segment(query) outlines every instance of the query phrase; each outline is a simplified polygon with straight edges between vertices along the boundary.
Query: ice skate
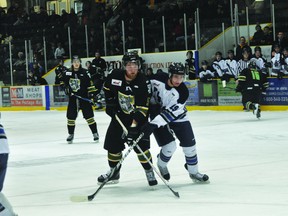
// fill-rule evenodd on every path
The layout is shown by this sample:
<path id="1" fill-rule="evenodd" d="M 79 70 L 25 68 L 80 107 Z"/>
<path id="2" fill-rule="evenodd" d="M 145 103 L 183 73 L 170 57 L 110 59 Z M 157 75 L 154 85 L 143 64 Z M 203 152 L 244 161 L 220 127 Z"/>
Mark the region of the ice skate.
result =
<path id="1" fill-rule="evenodd" d="M 158 184 L 158 183 L 156 179 L 152 168 L 148 170 L 145 170 L 146 175 L 148 182 L 149 186 L 154 186 Z"/>
<path id="2" fill-rule="evenodd" d="M 199 183 L 210 183 L 209 180 L 209 179 L 208 175 L 204 174 L 202 174 L 198 172 L 198 173 L 195 174 L 189 173 L 190 178 L 194 181 L 192 182 Z"/>
<path id="3" fill-rule="evenodd" d="M 209 178 L 209 176 L 205 174 L 202 174 L 198 172 L 194 174 L 190 173 L 189 174 L 190 178 L 192 179 L 194 183 L 206 183 L 206 184 L 210 183 Z M 184 166 L 187 171 L 188 169 L 188 167 L 186 163 L 185 162 Z"/>
<path id="4" fill-rule="evenodd" d="M 66 140 L 68 143 L 68 144 L 72 144 L 74 138 L 74 134 L 69 134 L 69 135 Z"/>
<path id="5" fill-rule="evenodd" d="M 99 137 L 98 133 L 93 133 L 93 139 L 97 144 L 99 141 Z"/>
<path id="6" fill-rule="evenodd" d="M 119 171 L 115 171 L 115 173 L 110 178 L 107 183 L 108 184 L 115 184 L 119 183 L 120 175 Z M 97 180 L 98 180 L 98 184 L 101 184 L 109 178 L 110 174 L 112 169 L 110 170 L 105 174 L 100 175 Z"/>
<path id="7" fill-rule="evenodd" d="M 253 114 L 256 115 L 257 118 L 259 119 L 261 116 L 260 112 L 261 114 L 260 105 L 256 103 L 257 104 L 253 104 Z"/>
<path id="8" fill-rule="evenodd" d="M 164 179 L 168 181 L 169 179 L 170 181 L 170 174 L 168 169 L 167 166 L 160 166 L 159 161 L 159 154 L 158 157 L 157 155 L 158 159 L 157 165 L 161 175 Z"/>

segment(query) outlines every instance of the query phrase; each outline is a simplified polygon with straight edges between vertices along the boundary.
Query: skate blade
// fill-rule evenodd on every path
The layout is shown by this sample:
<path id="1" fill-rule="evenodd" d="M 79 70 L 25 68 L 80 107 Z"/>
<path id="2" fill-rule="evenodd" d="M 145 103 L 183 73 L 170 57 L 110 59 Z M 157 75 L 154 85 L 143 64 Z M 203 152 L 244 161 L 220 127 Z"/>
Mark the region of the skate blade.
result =
<path id="1" fill-rule="evenodd" d="M 72 141 L 67 141 L 68 144 L 72 144 L 74 142 Z"/>
<path id="2" fill-rule="evenodd" d="M 111 185 L 120 183 L 119 182 L 119 180 L 111 180 L 107 182 L 106 185 Z M 103 183 L 101 182 L 97 182 L 98 185 L 101 185 Z"/>
<path id="3" fill-rule="evenodd" d="M 205 181 L 201 181 L 196 179 L 192 179 L 193 183 L 198 184 L 210 184 L 210 181 L 209 180 Z"/>

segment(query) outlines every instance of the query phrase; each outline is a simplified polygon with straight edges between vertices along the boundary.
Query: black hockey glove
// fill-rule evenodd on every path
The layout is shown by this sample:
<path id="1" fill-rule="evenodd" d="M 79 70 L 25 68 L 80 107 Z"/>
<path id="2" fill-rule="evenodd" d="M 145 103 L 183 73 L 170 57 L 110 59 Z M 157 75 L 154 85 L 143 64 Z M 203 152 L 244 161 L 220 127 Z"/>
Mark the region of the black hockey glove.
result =
<path id="1" fill-rule="evenodd" d="M 128 131 L 127 138 L 126 136 L 127 142 L 127 143 L 129 146 L 133 145 L 133 141 L 137 139 L 139 135 L 139 128 L 137 127 L 130 127 Z"/>
<path id="2" fill-rule="evenodd" d="M 158 126 L 154 124 L 150 123 L 146 123 L 143 127 L 142 125 L 141 132 L 144 133 L 144 138 L 149 138 L 149 137 L 153 132 L 154 130 L 158 128 Z"/>
<path id="3" fill-rule="evenodd" d="M 242 90 L 241 86 L 238 85 L 235 90 L 235 92 L 242 92 Z"/>
<path id="4" fill-rule="evenodd" d="M 95 102 L 97 101 L 97 94 L 94 92 L 88 92 L 88 98 Z"/>
<path id="5" fill-rule="evenodd" d="M 67 96 L 70 96 L 71 94 L 69 86 L 66 86 L 63 82 L 59 84 L 61 85 L 60 86 L 61 90 L 63 90 Z"/>

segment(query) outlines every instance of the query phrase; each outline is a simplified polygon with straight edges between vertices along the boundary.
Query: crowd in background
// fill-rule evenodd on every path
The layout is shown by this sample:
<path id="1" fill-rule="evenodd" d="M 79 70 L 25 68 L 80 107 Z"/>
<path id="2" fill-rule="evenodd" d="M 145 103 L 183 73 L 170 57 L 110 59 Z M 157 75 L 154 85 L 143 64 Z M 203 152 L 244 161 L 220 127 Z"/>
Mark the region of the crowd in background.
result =
<path id="1" fill-rule="evenodd" d="M 52 69 L 57 64 L 59 58 L 69 58 L 69 47 L 67 29 L 70 26 L 71 44 L 71 53 L 76 54 L 82 57 L 86 57 L 85 24 L 88 28 L 89 56 L 93 56 L 96 50 L 99 50 L 102 56 L 104 54 L 103 23 L 105 23 L 106 29 L 106 41 L 107 55 L 114 55 L 123 54 L 123 42 L 126 49 L 138 47 L 142 47 L 142 35 L 141 18 L 144 18 L 145 26 L 146 52 L 161 52 L 164 48 L 163 37 L 159 30 L 162 32 L 162 16 L 165 16 L 166 39 L 167 51 L 185 50 L 184 23 L 183 15 L 186 14 L 187 28 L 188 49 L 195 50 L 195 34 L 194 30 L 195 14 L 196 9 L 199 8 L 201 24 L 203 27 L 201 33 L 200 42 L 202 46 L 216 35 L 221 32 L 221 27 L 215 24 L 223 22 L 231 26 L 230 9 L 230 0 L 218 1 L 220 0 L 198 1 L 194 0 L 188 1 L 155 1 L 155 5 L 151 6 L 145 1 L 138 0 L 134 1 L 129 0 L 121 4 L 114 10 L 111 5 L 106 4 L 84 3 L 81 13 L 76 14 L 73 8 L 69 13 L 63 9 L 60 16 L 52 11 L 50 15 L 42 6 L 38 12 L 31 8 L 28 12 L 15 1 L 6 11 L 0 7 L 0 23 L 1 27 L 0 34 L 1 45 L 0 78 L 5 83 L 10 83 L 9 41 L 12 45 L 12 66 L 16 84 L 26 84 L 26 66 L 24 40 L 30 40 L 33 54 L 33 58 L 27 63 L 30 65 L 36 62 L 38 66 L 44 68 L 44 51 L 43 36 L 45 37 L 46 47 L 47 70 Z M 271 28 L 267 25 L 262 34 L 262 29 L 256 31 L 251 42 L 255 44 L 265 44 L 261 38 L 268 35 L 271 40 Z M 244 1 L 236 1 L 239 5 L 239 11 L 240 19 L 244 17 L 243 11 L 247 5 Z M 125 40 L 122 40 L 122 21 L 124 21 L 125 27 Z M 259 15 L 257 22 L 263 22 L 263 16 Z M 253 9 L 253 14 L 260 13 Z M 40 73 L 45 75 L 46 70 Z M 266 10 L 266 8 L 262 8 L 262 12 Z"/>

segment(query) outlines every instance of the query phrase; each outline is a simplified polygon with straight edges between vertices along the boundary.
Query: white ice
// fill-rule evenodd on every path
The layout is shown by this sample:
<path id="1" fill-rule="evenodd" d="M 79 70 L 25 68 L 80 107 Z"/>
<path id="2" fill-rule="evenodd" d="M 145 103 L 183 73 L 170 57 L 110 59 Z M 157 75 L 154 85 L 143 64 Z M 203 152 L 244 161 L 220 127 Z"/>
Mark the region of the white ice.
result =
<path id="1" fill-rule="evenodd" d="M 2 112 L 2 121 L 9 140 L 11 152 L 9 160 L 9 165 L 3 191 L 10 201 L 19 216 L 88 216 L 92 215 L 147 216 L 161 215 L 170 216 L 273 216 L 286 216 L 288 212 L 288 116 L 288 112 L 263 111 L 261 120 L 256 119 L 252 113 L 231 111 L 192 111 L 188 113 L 196 137 L 199 166 L 200 171 L 209 175 L 211 183 L 206 185 L 194 184 L 189 177 L 187 172 L 184 168 L 184 156 L 182 150 L 179 146 L 169 165 L 171 179 L 168 184 L 180 194 L 180 199 L 176 198 L 158 176 L 158 185 L 152 190 L 148 185 L 144 172 L 133 151 L 128 156 L 123 163 L 119 185 L 106 185 L 91 202 L 74 203 L 69 200 L 71 195 L 90 195 L 98 188 L 97 177 L 108 170 L 106 152 L 103 148 L 103 143 L 109 119 L 104 112 L 95 112 L 95 117 L 100 135 L 100 142 L 96 145 L 92 140 L 92 135 L 81 113 L 76 122 L 75 141 L 70 145 L 65 142 L 67 136 L 65 111 L 54 111 Z M 151 151 L 155 162 L 159 149 L 153 137 Z"/>

